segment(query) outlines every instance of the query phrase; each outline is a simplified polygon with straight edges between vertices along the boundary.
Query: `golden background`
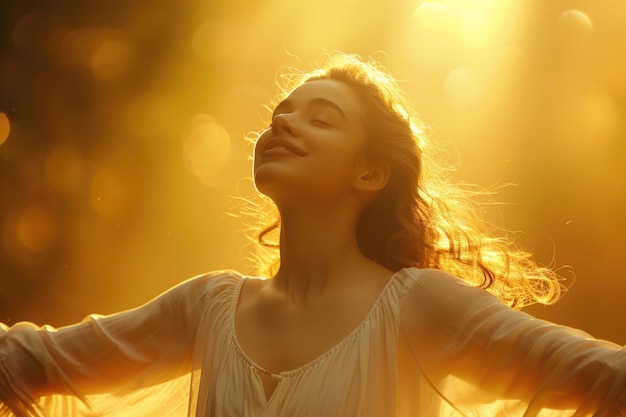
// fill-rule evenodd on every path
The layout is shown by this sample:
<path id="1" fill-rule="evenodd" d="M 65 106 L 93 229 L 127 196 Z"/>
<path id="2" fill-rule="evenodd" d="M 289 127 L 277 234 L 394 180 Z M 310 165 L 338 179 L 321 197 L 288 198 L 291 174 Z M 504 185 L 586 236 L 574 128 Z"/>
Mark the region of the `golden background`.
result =
<path id="1" fill-rule="evenodd" d="M 250 147 L 243 138 L 251 131 L 263 128 L 267 114 L 263 108 L 277 92 L 275 80 L 281 66 L 308 68 L 325 53 L 338 50 L 380 60 L 401 82 L 435 137 L 444 141 L 450 163 L 458 166 L 453 179 L 501 189 L 484 213 L 490 222 L 508 229 L 545 264 L 571 265 L 577 275 L 571 291 L 556 306 L 528 308 L 537 316 L 584 329 L 595 336 L 626 344 L 626 275 L 624 271 L 626 187 L 626 1 L 503 0 L 431 1 L 400 0 L 238 1 L 145 0 L 126 2 L 5 0 L 0 7 L 0 320 L 10 324 L 22 319 L 59 326 L 77 321 L 90 312 L 109 313 L 141 304 L 182 280 L 212 269 L 233 268 L 250 274 L 249 249 L 238 218 L 226 214 L 237 207 L 232 196 L 249 193 Z"/>

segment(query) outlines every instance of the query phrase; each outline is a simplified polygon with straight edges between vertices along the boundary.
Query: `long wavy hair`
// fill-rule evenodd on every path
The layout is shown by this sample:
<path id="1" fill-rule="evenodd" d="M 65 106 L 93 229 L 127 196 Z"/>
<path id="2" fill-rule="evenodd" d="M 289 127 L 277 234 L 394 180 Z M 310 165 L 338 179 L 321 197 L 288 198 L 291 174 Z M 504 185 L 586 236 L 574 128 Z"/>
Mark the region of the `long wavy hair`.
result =
<path id="1" fill-rule="evenodd" d="M 328 79 L 337 80 L 349 86 L 357 97 L 365 113 L 366 153 L 373 162 L 384 161 L 389 164 L 391 173 L 387 185 L 361 213 L 357 228 L 357 242 L 363 254 L 394 272 L 406 267 L 431 268 L 446 271 L 463 279 L 472 285 L 483 287 L 511 306 L 518 308 L 534 303 L 551 304 L 558 300 L 564 290 L 561 280 L 552 268 L 540 266 L 533 260 L 532 254 L 519 248 L 509 239 L 495 236 L 487 231 L 487 223 L 479 216 L 480 208 L 475 190 L 452 183 L 449 178 L 449 168 L 438 155 L 425 133 L 424 125 L 412 109 L 408 99 L 393 77 L 374 61 L 366 62 L 355 56 L 342 54 L 329 57 L 324 65 L 308 73 L 288 76 L 277 99 L 278 103 L 296 87 L 311 80 Z M 280 265 L 279 250 L 280 218 L 271 200 L 261 195 L 259 201 L 245 214 L 254 218 L 255 228 L 254 239 L 258 246 L 256 262 L 261 275 L 273 275 Z"/>

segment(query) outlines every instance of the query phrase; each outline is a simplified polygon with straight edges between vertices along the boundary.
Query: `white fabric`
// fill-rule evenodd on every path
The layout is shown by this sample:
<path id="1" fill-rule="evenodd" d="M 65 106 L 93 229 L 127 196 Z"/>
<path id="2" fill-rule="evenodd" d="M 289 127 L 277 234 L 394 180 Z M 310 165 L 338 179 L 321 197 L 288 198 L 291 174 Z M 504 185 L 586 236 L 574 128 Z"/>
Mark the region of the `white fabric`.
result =
<path id="1" fill-rule="evenodd" d="M 245 278 L 233 271 L 222 271 L 190 279 L 143 306 L 111 316 L 90 316 L 80 324 L 57 329 L 24 323 L 0 330 L 0 399 L 22 415 L 31 415 L 60 416 L 93 416 L 284 417 L 479 416 L 626 416 L 626 350 L 611 343 L 594 339 L 583 332 L 542 321 L 509 308 L 483 290 L 470 287 L 457 278 L 433 271 L 412 268 L 399 271 L 393 276 L 361 324 L 329 351 L 306 365 L 275 377 L 281 380 L 271 398 L 266 400 L 258 368 L 244 353 L 235 338 L 234 319 L 239 292 Z M 12 415 L 6 406 L 0 406 L 0 416 Z"/>

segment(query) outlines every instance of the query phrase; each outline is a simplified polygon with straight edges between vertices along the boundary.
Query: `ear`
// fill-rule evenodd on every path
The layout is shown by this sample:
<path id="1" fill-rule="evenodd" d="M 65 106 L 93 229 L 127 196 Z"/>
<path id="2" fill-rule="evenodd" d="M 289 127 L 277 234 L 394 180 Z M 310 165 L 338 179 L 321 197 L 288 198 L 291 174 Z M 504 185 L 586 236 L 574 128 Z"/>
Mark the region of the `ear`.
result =
<path id="1" fill-rule="evenodd" d="M 361 191 L 367 191 L 372 192 L 379 191 L 385 187 L 390 177 L 390 168 L 388 163 L 384 162 L 385 163 L 370 164 L 372 163 L 367 164 L 357 177 L 355 188 Z"/>

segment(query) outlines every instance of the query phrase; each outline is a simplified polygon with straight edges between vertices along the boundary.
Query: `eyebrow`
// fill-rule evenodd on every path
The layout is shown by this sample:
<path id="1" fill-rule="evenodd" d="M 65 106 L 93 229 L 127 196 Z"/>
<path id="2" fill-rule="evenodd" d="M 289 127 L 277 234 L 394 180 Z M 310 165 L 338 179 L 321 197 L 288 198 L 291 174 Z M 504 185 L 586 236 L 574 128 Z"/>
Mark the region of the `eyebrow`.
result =
<path id="1" fill-rule="evenodd" d="M 320 105 L 332 108 L 336 110 L 343 118 L 344 120 L 348 121 L 346 114 L 340 106 L 334 102 L 328 99 L 320 97 L 316 97 L 308 101 L 307 105 Z M 290 109 L 294 106 L 289 99 L 285 99 L 279 103 L 273 111 L 272 118 L 280 111 Z"/>

